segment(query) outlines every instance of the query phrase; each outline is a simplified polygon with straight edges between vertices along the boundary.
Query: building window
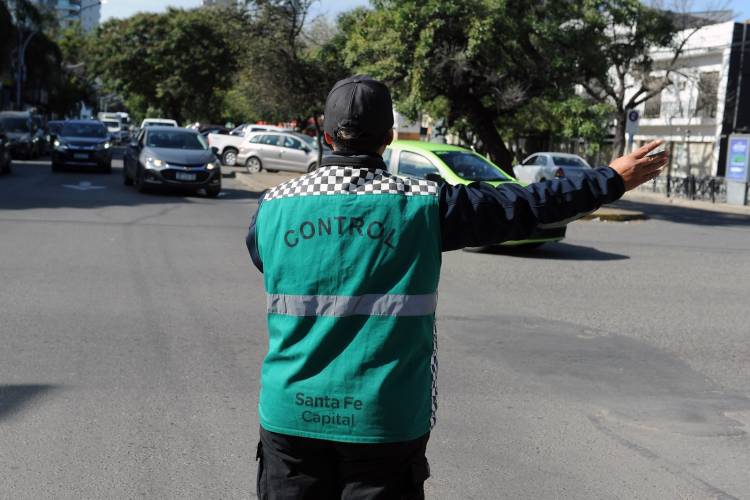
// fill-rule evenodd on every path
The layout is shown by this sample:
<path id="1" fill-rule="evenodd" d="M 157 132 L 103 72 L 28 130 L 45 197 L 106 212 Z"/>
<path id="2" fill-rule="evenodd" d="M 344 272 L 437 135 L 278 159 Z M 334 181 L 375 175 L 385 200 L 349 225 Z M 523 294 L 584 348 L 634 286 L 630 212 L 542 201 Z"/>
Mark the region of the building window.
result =
<path id="1" fill-rule="evenodd" d="M 661 91 L 645 102 L 644 118 L 659 118 L 661 111 Z"/>
<path id="2" fill-rule="evenodd" d="M 698 97 L 696 105 L 696 115 L 702 117 L 708 117 L 715 118 L 717 110 L 718 98 L 719 72 L 704 72 L 700 74 L 698 85 Z"/>

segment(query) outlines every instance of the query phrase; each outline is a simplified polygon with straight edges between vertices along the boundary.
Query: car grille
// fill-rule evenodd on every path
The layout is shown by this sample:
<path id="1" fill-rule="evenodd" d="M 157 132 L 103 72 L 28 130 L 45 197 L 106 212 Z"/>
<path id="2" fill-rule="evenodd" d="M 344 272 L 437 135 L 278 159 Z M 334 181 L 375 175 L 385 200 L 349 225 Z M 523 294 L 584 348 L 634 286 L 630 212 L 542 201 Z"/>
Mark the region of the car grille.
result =
<path id="1" fill-rule="evenodd" d="M 209 176 L 209 172 L 203 171 L 186 171 L 178 170 L 166 169 L 161 171 L 161 175 L 168 180 L 176 181 L 176 172 L 196 174 L 196 180 L 187 182 L 205 182 Z M 184 180 L 179 182 L 185 182 Z"/>

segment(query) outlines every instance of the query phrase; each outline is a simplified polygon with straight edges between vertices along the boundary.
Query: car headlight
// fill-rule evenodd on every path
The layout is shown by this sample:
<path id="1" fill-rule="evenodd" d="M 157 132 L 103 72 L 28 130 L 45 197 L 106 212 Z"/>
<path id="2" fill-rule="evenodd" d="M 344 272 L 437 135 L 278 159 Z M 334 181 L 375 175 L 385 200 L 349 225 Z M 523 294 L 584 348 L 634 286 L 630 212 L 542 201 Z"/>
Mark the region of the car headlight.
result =
<path id="1" fill-rule="evenodd" d="M 102 149 L 108 149 L 111 147 L 111 143 L 108 141 L 98 146 Z"/>
<path id="2" fill-rule="evenodd" d="M 220 165 L 218 161 L 214 161 L 207 164 L 206 167 L 208 170 L 212 170 L 220 168 Z"/>
<path id="3" fill-rule="evenodd" d="M 158 169 L 164 168 L 167 165 L 163 161 L 157 158 L 149 157 L 146 160 L 146 164 L 147 168 Z"/>
<path id="4" fill-rule="evenodd" d="M 53 144 L 55 148 L 63 149 L 67 149 L 67 145 L 59 140 L 60 139 L 55 139 Z"/>

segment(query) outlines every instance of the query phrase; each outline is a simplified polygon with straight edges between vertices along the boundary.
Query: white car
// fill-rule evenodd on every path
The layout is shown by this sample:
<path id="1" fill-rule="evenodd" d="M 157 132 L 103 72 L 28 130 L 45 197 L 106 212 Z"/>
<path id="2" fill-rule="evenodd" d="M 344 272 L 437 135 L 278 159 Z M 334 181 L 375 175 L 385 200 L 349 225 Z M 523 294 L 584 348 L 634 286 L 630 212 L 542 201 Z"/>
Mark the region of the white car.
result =
<path id="1" fill-rule="evenodd" d="M 252 134 L 256 132 L 266 131 L 281 132 L 293 132 L 293 130 L 271 125 L 251 124 L 244 124 L 235 128 L 228 134 L 208 134 L 208 139 L 209 145 L 220 159 L 223 165 L 232 166 L 238 163 L 237 156 L 243 142 Z"/>
<path id="2" fill-rule="evenodd" d="M 149 126 L 159 126 L 178 127 L 178 123 L 173 119 L 155 118 L 147 118 L 142 121 L 140 128 L 142 129 Z"/>
<path id="3" fill-rule="evenodd" d="M 264 169 L 271 172 L 284 171 L 311 172 L 317 168 L 318 154 L 317 143 L 315 138 L 296 132 L 286 132 L 269 131 L 265 132 L 251 132 L 241 145 L 237 157 L 237 163 L 246 167 L 248 173 L 256 173 Z M 323 154 L 326 155 L 331 151 L 324 146 Z"/>
<path id="4" fill-rule="evenodd" d="M 523 183 L 530 183 L 564 177 L 573 178 L 580 175 L 584 169 L 591 169 L 591 167 L 584 159 L 577 155 L 567 153 L 547 152 L 540 152 L 529 156 L 519 165 L 514 166 L 514 176 Z"/>

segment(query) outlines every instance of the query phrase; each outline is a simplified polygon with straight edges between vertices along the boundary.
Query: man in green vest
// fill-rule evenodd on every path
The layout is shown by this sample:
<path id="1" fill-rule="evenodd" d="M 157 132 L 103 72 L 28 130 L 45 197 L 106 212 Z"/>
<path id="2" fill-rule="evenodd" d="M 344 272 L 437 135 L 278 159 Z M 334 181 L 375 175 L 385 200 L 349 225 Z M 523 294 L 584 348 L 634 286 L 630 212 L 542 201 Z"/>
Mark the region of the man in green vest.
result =
<path id="1" fill-rule="evenodd" d="M 437 350 L 435 321 L 441 252 L 526 238 L 538 225 L 571 220 L 619 198 L 626 191 L 660 174 L 667 155 L 645 156 L 661 143 L 655 142 L 613 162 L 611 166 L 587 171 L 581 179 L 557 179 L 523 187 L 513 184 L 495 187 L 482 183 L 458 186 L 392 176 L 380 156 L 393 137 L 392 100 L 384 84 L 365 76 L 356 76 L 337 82 L 326 99 L 324 137 L 334 150 L 316 171 L 272 188 L 263 195 L 246 239 L 253 263 L 264 273 L 270 346 L 262 367 L 259 404 L 260 434 L 257 491 L 260 499 L 424 499 L 423 482 L 430 476 L 425 451 L 437 410 Z"/>

